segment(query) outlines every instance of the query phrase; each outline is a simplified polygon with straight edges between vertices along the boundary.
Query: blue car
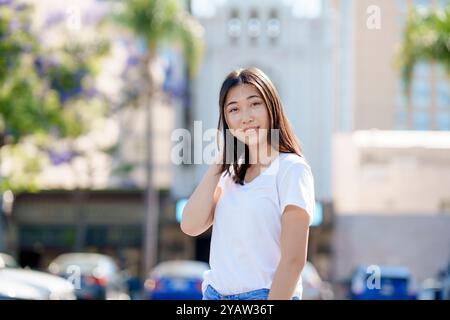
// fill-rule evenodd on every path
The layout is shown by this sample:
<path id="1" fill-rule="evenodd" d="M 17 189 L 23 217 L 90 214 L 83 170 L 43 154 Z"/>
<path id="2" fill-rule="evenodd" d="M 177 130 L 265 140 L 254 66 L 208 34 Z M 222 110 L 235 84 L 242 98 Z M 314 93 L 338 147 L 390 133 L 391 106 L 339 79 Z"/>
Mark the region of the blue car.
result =
<path id="1" fill-rule="evenodd" d="M 413 282 L 412 276 L 408 268 L 404 267 L 390 266 L 379 266 L 374 265 L 370 266 L 359 266 L 353 273 L 351 280 L 351 287 L 350 298 L 354 300 L 412 300 L 416 299 L 415 286 Z"/>
<path id="2" fill-rule="evenodd" d="M 146 298 L 153 300 L 202 300 L 202 289 L 203 273 L 209 269 L 209 265 L 206 263 L 198 261 L 184 260 L 177 260 L 159 263 L 151 272 L 149 278 L 146 279 L 144 285 Z"/>

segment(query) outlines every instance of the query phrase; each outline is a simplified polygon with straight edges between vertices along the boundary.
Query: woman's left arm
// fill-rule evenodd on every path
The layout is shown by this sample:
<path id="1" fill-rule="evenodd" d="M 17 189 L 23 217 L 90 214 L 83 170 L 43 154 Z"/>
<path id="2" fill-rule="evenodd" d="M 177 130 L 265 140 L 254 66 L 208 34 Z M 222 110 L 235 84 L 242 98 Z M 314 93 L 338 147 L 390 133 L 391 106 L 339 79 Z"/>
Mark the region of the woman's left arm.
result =
<path id="1" fill-rule="evenodd" d="M 306 262 L 310 219 L 310 215 L 303 209 L 297 206 L 291 205 L 287 205 L 282 216 L 281 237 L 280 243 L 281 245 L 281 258 L 274 277 L 268 299 L 271 300 L 290 300 L 293 295 L 303 268 Z"/>

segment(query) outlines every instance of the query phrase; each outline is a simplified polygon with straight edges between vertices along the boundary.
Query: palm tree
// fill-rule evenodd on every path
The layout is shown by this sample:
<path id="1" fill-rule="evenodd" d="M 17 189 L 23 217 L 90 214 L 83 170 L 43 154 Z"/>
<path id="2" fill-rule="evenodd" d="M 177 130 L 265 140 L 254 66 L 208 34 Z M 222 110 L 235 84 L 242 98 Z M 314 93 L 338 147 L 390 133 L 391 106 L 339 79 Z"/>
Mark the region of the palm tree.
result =
<path id="1" fill-rule="evenodd" d="M 405 87 L 405 92 L 408 102 L 408 109 L 411 105 L 411 83 L 413 78 L 414 68 L 419 62 L 429 62 L 443 65 L 446 69 L 450 79 L 450 5 L 443 9 L 437 9 L 424 11 L 423 9 L 414 8 L 409 11 L 402 43 L 397 57 Z M 408 112 L 409 116 L 412 113 Z"/>
<path id="2" fill-rule="evenodd" d="M 145 105 L 147 109 L 147 131 L 146 135 L 147 141 L 147 164 L 146 219 L 144 253 L 144 272 L 148 271 L 157 262 L 157 250 L 159 215 L 158 196 L 153 184 L 152 143 L 151 135 L 152 129 L 150 108 L 156 94 L 161 90 L 160 86 L 153 71 L 156 61 L 158 46 L 164 43 L 174 42 L 181 45 L 188 68 L 190 76 L 194 76 L 203 55 L 203 27 L 183 8 L 178 0 L 125 0 L 122 13 L 117 18 L 133 32 L 146 42 L 147 52 L 145 59 L 145 65 L 146 69 L 144 73 L 146 84 L 143 94 Z"/>

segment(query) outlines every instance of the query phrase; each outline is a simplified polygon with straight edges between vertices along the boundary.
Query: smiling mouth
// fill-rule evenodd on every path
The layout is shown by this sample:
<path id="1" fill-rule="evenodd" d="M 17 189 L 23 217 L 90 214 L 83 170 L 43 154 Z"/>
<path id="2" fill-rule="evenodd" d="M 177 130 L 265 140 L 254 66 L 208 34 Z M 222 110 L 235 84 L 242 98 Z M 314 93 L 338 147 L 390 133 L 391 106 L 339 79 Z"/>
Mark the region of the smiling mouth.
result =
<path id="1" fill-rule="evenodd" d="M 255 131 L 259 129 L 259 127 L 251 127 L 253 128 L 248 128 L 244 130 L 244 133 L 247 133 L 249 131 L 253 131 L 251 130 Z"/>

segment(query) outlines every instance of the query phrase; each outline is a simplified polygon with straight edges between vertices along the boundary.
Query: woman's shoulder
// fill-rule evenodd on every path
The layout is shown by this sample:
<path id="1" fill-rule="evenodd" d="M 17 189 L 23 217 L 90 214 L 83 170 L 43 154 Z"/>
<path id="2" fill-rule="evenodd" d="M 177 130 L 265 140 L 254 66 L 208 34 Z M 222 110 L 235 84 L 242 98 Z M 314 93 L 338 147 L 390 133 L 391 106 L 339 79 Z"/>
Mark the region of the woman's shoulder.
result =
<path id="1" fill-rule="evenodd" d="M 280 156 L 280 161 L 283 166 L 285 166 L 289 167 L 294 164 L 301 165 L 309 167 L 309 165 L 303 156 L 299 156 L 298 154 L 292 153 L 281 153 Z"/>
<path id="2" fill-rule="evenodd" d="M 280 156 L 280 169 L 283 175 L 292 170 L 296 171 L 300 170 L 301 171 L 307 170 L 305 171 L 311 172 L 311 170 L 310 166 L 304 157 L 294 153 L 282 153 Z"/>

